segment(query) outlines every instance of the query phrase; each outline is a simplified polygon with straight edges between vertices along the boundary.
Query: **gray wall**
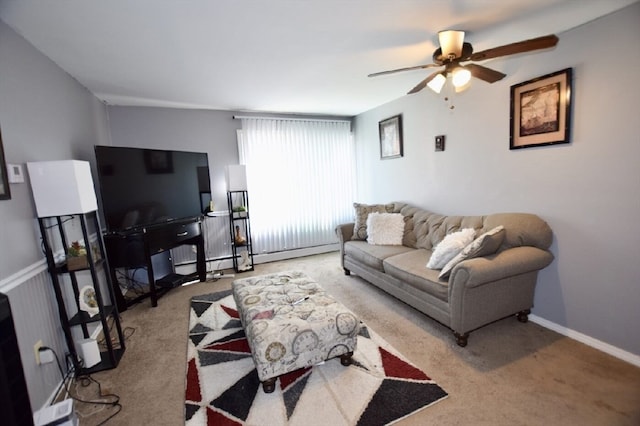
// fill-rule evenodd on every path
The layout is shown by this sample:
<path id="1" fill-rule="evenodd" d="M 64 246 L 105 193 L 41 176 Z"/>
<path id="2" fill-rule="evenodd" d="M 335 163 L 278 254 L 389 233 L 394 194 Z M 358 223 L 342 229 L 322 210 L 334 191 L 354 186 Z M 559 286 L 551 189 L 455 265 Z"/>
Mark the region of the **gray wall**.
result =
<path id="1" fill-rule="evenodd" d="M 640 264 L 638 254 L 640 243 L 640 128 L 638 112 L 640 58 L 637 54 L 640 43 L 640 3 L 628 8 L 562 34 L 558 46 L 551 51 L 491 61 L 485 65 L 507 73 L 506 79 L 491 85 L 475 79 L 470 90 L 452 96 L 456 108 L 450 111 L 443 100 L 427 89 L 359 115 L 355 120 L 360 202 L 407 201 L 444 214 L 482 214 L 504 211 L 520 211 L 537 213 L 550 223 L 555 235 L 552 250 L 557 259 L 539 275 L 533 314 L 553 323 L 640 356 Z M 510 85 L 569 67 L 574 69 L 572 144 L 509 151 Z M 379 160 L 378 120 L 403 113 L 405 154 L 402 159 Z M 446 134 L 446 151 L 434 153 L 434 136 Z M 416 72 L 416 84 L 425 73 Z"/>
<path id="2" fill-rule="evenodd" d="M 84 88 L 0 20 L 0 97 L 0 124 L 6 160 L 9 163 L 23 164 L 29 161 L 42 161 L 72 159 L 93 160 L 93 144 L 107 142 L 107 126 L 104 106 Z M 11 184 L 12 200 L 0 202 L 0 214 L 2 221 L 0 236 L 2 247 L 10 241 L 10 247 L 0 258 L 0 277 L 5 277 L 41 258 L 38 230 L 34 226 L 34 214 L 32 197 L 28 180 L 23 184 Z"/>
<path id="3" fill-rule="evenodd" d="M 0 20 L 0 126 L 7 163 L 22 164 L 26 175 L 25 162 L 71 159 L 93 160 L 93 144 L 108 142 L 106 108 L 89 92 Z M 0 292 L 8 293 L 16 324 L 19 344 L 33 409 L 39 409 L 61 381 L 56 363 L 39 366 L 35 364 L 33 346 L 39 338 L 63 357 L 66 350 L 50 280 L 43 266 L 39 232 L 28 177 L 24 184 L 11 184 L 11 200 L 0 201 Z M 23 283 L 17 288 L 15 283 L 23 279 Z"/>
<path id="4" fill-rule="evenodd" d="M 239 111 L 194 110 L 166 108 L 111 106 L 108 109 L 110 133 L 112 144 L 118 146 L 207 152 L 210 166 L 211 187 L 216 210 L 227 210 L 225 174 L 225 166 L 239 163 L 236 131 L 241 129 L 241 120 L 233 119 L 233 115 L 282 117 L 282 114 L 264 113 L 247 113 Z M 299 115 L 300 118 L 335 118 L 343 119 L 346 117 L 330 116 Z M 292 113 L 285 116 L 292 117 Z"/>
<path id="5" fill-rule="evenodd" d="M 238 154 L 235 131 L 241 127 L 240 121 L 233 119 L 234 112 L 224 111 L 186 110 L 166 108 L 132 107 L 110 106 L 108 111 L 112 145 L 117 146 L 206 152 L 208 155 L 213 196 L 216 210 L 226 210 L 226 201 L 225 166 L 229 164 L 238 164 Z"/>

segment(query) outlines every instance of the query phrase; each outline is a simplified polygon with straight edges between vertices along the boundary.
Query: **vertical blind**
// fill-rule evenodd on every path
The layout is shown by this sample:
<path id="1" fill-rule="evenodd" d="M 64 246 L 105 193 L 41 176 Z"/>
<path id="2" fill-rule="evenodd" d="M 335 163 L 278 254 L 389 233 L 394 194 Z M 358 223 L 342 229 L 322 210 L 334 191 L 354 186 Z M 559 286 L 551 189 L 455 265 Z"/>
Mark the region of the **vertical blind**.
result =
<path id="1" fill-rule="evenodd" d="M 350 130 L 350 123 L 346 121 L 326 121 L 316 120 L 257 118 L 242 118 L 242 128 L 238 139 L 240 163 L 246 165 L 253 244 L 255 254 L 276 252 L 324 245 L 337 242 L 335 227 L 339 224 L 353 220 L 353 203 L 355 192 L 355 158 L 354 143 Z"/>

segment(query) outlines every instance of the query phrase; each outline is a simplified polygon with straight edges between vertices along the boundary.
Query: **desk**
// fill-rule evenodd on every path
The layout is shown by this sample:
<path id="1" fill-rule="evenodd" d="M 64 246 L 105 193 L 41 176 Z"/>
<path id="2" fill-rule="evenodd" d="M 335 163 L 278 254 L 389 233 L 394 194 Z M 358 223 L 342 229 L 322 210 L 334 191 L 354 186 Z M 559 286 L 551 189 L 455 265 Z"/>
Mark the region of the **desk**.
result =
<path id="1" fill-rule="evenodd" d="M 140 228 L 130 231 L 105 234 L 104 239 L 115 296 L 119 312 L 123 312 L 131 305 L 145 298 L 150 297 L 152 307 L 156 307 L 158 298 L 168 289 L 196 279 L 202 282 L 206 280 L 206 269 L 204 239 L 202 231 L 202 217 L 172 221 L 164 224 Z M 171 249 L 184 244 L 196 245 L 196 273 L 188 275 L 171 274 L 156 281 L 154 277 L 151 256 Z M 120 289 L 116 273 L 116 268 L 127 268 L 146 267 L 149 286 L 149 291 L 128 302 L 124 297 Z"/>

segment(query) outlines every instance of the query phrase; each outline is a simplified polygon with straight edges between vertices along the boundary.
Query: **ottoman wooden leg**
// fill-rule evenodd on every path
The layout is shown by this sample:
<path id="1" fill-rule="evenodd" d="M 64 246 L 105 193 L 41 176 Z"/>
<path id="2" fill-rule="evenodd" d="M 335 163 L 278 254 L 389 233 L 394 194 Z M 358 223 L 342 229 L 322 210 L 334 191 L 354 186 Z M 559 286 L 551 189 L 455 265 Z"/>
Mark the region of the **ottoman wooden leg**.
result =
<path id="1" fill-rule="evenodd" d="M 274 392 L 275 388 L 275 385 L 277 378 L 274 377 L 269 379 L 262 382 L 264 392 L 266 393 L 270 393 Z"/>
<path id="2" fill-rule="evenodd" d="M 340 356 L 341 363 L 343 366 L 347 366 L 351 365 L 352 361 L 353 352 L 349 352 Z"/>

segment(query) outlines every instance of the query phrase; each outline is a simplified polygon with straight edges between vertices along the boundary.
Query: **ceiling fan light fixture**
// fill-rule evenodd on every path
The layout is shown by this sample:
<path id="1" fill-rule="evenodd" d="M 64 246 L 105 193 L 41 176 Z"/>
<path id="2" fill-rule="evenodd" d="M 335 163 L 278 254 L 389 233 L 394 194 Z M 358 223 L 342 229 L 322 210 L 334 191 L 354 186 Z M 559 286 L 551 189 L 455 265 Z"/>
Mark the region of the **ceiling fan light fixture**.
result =
<path id="1" fill-rule="evenodd" d="M 460 86 L 454 86 L 454 89 L 455 93 L 460 93 L 468 89 L 471 85 L 471 81 L 470 81 L 465 84 Z"/>
<path id="2" fill-rule="evenodd" d="M 468 69 L 461 67 L 457 67 L 452 74 L 452 80 L 454 87 L 459 88 L 464 88 L 469 82 L 471 78 L 471 73 Z"/>
<path id="3" fill-rule="evenodd" d="M 453 58 L 457 58 L 461 57 L 462 53 L 465 31 L 447 30 L 445 31 L 441 31 L 438 33 L 439 41 L 442 52 L 442 58 L 450 58 L 453 54 Z"/>
<path id="4" fill-rule="evenodd" d="M 446 81 L 446 78 L 442 73 L 438 73 L 432 80 L 427 83 L 427 86 L 436 93 L 439 94 L 441 91 Z"/>

